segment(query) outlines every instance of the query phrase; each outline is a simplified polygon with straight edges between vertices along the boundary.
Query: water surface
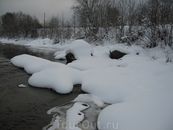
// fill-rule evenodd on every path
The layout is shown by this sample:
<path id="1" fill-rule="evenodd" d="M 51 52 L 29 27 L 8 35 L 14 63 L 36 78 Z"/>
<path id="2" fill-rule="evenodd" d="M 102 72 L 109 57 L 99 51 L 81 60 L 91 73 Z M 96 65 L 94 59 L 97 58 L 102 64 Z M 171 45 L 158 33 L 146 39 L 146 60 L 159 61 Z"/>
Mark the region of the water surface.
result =
<path id="1" fill-rule="evenodd" d="M 28 54 L 44 58 L 55 62 L 53 55 L 56 50 L 55 49 L 37 48 L 32 48 L 19 45 L 8 44 L 4 44 L 0 43 L 0 130 L 40 130 L 51 121 L 53 115 L 47 115 L 47 111 L 53 107 L 63 104 L 72 100 L 79 94 L 81 93 L 80 87 L 74 87 L 74 90 L 70 94 L 64 95 L 59 94 L 50 89 L 44 89 L 32 87 L 28 84 L 28 79 L 30 76 L 22 69 L 18 68 L 14 66 L 10 63 L 10 59 L 17 55 L 24 54 Z M 19 88 L 18 85 L 23 84 L 27 86 L 26 88 Z"/>

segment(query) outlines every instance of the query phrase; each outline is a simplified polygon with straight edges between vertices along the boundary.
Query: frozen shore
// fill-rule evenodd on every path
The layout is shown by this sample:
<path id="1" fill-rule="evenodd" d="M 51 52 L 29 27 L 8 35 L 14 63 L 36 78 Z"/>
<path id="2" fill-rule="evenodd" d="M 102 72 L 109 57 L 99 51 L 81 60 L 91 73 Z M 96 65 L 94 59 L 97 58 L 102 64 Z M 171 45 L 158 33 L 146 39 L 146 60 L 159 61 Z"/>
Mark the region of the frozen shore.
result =
<path id="1" fill-rule="evenodd" d="M 74 84 L 80 84 L 82 85 L 81 89 L 85 92 L 89 93 L 88 97 L 80 94 L 76 100 L 80 101 L 74 104 L 65 112 L 66 124 L 73 124 L 73 129 L 81 130 L 82 128 L 75 126 L 83 122 L 84 117 L 89 116 L 85 113 L 85 109 L 90 110 L 90 102 L 92 102 L 98 106 L 103 107 L 105 103 L 110 105 L 101 110 L 96 121 L 99 130 L 105 129 L 110 130 L 114 128 L 113 124 L 117 124 L 118 129 L 123 130 L 132 130 L 136 129 L 145 130 L 162 130 L 162 128 L 169 130 L 173 128 L 171 121 L 173 118 L 173 114 L 172 112 L 173 106 L 172 102 L 173 98 L 172 94 L 173 92 L 172 82 L 173 72 L 172 74 L 173 66 L 172 62 L 167 62 L 168 58 L 166 55 L 172 51 L 170 48 L 165 47 L 165 50 L 158 47 L 151 49 L 144 49 L 139 46 L 128 46 L 121 44 L 112 45 L 108 43 L 98 46 L 92 46 L 82 40 L 78 40 L 69 44 L 59 45 L 57 53 L 55 53 L 56 58 L 64 58 L 67 53 L 74 53 L 75 61 L 66 65 L 54 62 L 33 56 L 24 54 L 12 58 L 11 61 L 15 66 L 22 68 L 28 73 L 33 75 L 28 80 L 30 85 L 42 88 L 50 88 L 61 94 L 67 94 L 71 92 Z M 110 59 L 109 54 L 113 49 L 128 54 L 119 59 Z M 61 117 L 57 116 L 49 129 L 52 130 L 59 127 L 59 121 L 61 121 Z M 34 42 L 40 44 L 38 41 L 27 43 L 32 47 Z M 171 59 L 173 54 L 169 55 Z M 74 118 L 71 118 L 71 112 Z M 66 129 L 70 130 L 71 128 Z"/>

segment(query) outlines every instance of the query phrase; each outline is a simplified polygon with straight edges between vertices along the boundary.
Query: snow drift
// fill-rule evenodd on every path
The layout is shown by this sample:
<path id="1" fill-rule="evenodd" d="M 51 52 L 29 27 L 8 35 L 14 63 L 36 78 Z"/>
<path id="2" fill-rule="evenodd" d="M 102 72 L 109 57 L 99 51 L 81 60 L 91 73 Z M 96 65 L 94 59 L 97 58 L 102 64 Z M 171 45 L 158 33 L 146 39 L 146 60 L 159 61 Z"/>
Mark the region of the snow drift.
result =
<path id="1" fill-rule="evenodd" d="M 100 130 L 107 129 L 107 130 L 111 130 L 115 129 L 115 127 L 119 130 L 164 130 L 162 129 L 168 130 L 172 130 L 173 128 L 172 119 L 173 121 L 173 111 L 172 113 L 173 108 L 173 104 L 172 102 L 173 98 L 172 93 L 173 95 L 172 90 L 170 92 L 163 90 L 161 91 L 151 91 L 142 93 L 139 95 L 125 102 L 121 103 L 114 104 L 107 107 L 99 114 L 98 121 L 98 126 Z"/>
<path id="2" fill-rule="evenodd" d="M 172 104 L 173 96 L 173 79 L 172 81 L 173 73 L 173 63 L 165 63 L 166 59 L 154 59 L 148 56 L 148 52 L 136 46 L 126 47 L 123 45 L 110 45 L 103 47 L 100 46 L 93 48 L 83 41 L 79 40 L 70 45 L 65 47 L 67 50 L 62 50 L 63 52 L 57 55 L 67 52 L 72 52 L 78 60 L 67 65 L 61 64 L 25 54 L 17 56 L 11 59 L 11 61 L 16 67 L 24 68 L 26 72 L 32 75 L 28 81 L 30 85 L 38 87 L 50 88 L 56 91 L 56 92 L 65 94 L 71 92 L 74 84 L 82 84 L 82 90 L 90 94 L 92 100 L 98 101 L 96 104 L 101 105 L 103 102 L 111 105 L 107 107 L 99 114 L 97 125 L 98 123 L 98 129 L 102 130 L 104 129 L 111 130 L 116 128 L 120 130 L 168 130 L 172 130 L 173 126 L 172 122 L 173 118 L 173 102 Z M 108 55 L 110 48 L 116 49 L 127 53 L 129 53 L 119 60 L 109 58 Z M 83 53 L 83 48 L 87 48 Z M 139 56 L 135 54 L 139 52 Z M 90 56 L 92 52 L 93 56 Z"/>

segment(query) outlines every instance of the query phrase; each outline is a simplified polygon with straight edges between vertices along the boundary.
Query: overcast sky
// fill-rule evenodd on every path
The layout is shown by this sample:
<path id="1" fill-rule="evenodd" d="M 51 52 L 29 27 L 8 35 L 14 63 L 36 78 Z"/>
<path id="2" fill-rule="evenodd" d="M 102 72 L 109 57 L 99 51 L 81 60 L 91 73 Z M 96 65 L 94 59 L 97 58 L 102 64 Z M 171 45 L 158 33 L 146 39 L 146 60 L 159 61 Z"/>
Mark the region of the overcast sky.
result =
<path id="1" fill-rule="evenodd" d="M 22 11 L 24 13 L 29 14 L 33 16 L 34 14 L 42 23 L 44 20 L 44 11 L 46 14 L 46 20 L 53 16 L 53 15 L 55 16 L 59 15 L 60 17 L 63 13 L 66 20 L 67 19 L 71 18 L 72 12 L 71 7 L 73 4 L 74 0 L 0 0 L 0 15 L 2 15 L 6 13 L 7 12 L 15 12 Z"/>

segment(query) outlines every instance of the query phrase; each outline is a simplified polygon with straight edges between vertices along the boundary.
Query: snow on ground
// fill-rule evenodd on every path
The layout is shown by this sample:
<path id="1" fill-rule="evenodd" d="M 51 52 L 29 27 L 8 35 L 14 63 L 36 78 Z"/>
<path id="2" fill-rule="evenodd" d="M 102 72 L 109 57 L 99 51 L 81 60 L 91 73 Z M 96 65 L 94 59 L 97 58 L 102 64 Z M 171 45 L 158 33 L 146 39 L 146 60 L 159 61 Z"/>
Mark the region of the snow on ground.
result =
<path id="1" fill-rule="evenodd" d="M 158 90 L 145 92 L 131 99 L 121 103 L 117 103 L 109 106 L 104 109 L 99 115 L 98 120 L 98 127 L 100 130 L 104 129 L 108 129 L 111 130 L 117 128 L 115 129 L 122 130 L 172 130 L 173 128 L 172 122 L 173 118 L 173 111 L 172 113 L 173 107 L 173 102 L 172 104 L 173 96 L 173 89 L 169 89 L 165 88 L 161 90 Z"/>
<path id="2" fill-rule="evenodd" d="M 4 43 L 9 44 L 7 43 L 11 44 L 22 45 L 32 41 L 31 39 L 12 39 L 0 38 L 0 43 Z"/>
<path id="3" fill-rule="evenodd" d="M 58 67 L 54 69 L 50 69 L 46 70 L 36 73 L 35 73 L 29 78 L 28 83 L 33 86 L 37 87 L 46 88 L 50 88 L 54 90 L 59 93 L 63 94 L 70 93 L 73 89 L 73 85 L 81 83 L 81 72 L 72 68 L 68 67 L 64 66 Z"/>
<path id="4" fill-rule="evenodd" d="M 76 59 L 81 59 L 87 57 L 91 57 L 92 52 L 92 48 L 91 45 L 83 40 L 75 40 L 75 41 L 70 44 L 70 45 L 66 50 L 66 54 L 71 53 L 75 56 Z"/>
<path id="5" fill-rule="evenodd" d="M 12 44 L 17 45 L 23 45 L 27 47 L 38 48 L 45 48 L 49 49 L 50 48 L 54 48 L 60 50 L 58 49 L 64 48 L 64 46 L 69 46 L 69 42 L 70 43 L 73 41 L 71 40 L 66 40 L 66 42 L 64 43 L 60 43 L 54 44 L 53 45 L 53 40 L 52 40 L 48 38 L 43 38 L 45 39 L 40 38 L 34 39 L 26 39 L 28 38 L 24 39 L 23 38 L 19 39 L 21 38 L 17 39 L 12 39 L 0 38 L 0 43 Z M 63 48 L 62 45 L 62 44 L 63 44 Z"/>
<path id="6" fill-rule="evenodd" d="M 36 39 L 26 43 L 25 46 L 29 47 L 44 48 L 54 48 L 58 49 L 58 50 L 62 48 L 62 44 L 65 46 L 63 47 L 68 46 L 70 45 L 68 44 L 72 42 L 72 40 L 66 40 L 66 42 L 64 43 L 58 43 L 54 44 L 53 42 L 54 41 L 48 38 L 44 38 L 44 39 L 39 38 L 37 39 Z"/>
<path id="7" fill-rule="evenodd" d="M 138 94 L 140 92 L 139 88 L 136 87 L 129 83 L 124 80 L 119 79 L 118 81 L 117 78 L 110 76 L 106 76 L 106 78 L 102 75 L 103 76 L 96 75 L 98 76 L 87 76 L 82 83 L 82 90 L 93 95 L 97 97 L 99 97 L 100 100 L 104 102 L 112 104 L 113 103 L 118 103 L 126 101 L 126 100 L 134 95 Z"/>
<path id="8" fill-rule="evenodd" d="M 155 57 L 150 56 L 150 54 L 157 54 L 159 50 L 155 48 L 147 51 L 137 46 L 128 47 L 124 45 L 110 45 L 110 44 L 103 46 L 92 47 L 83 41 L 79 40 L 73 45 L 67 45 L 61 48 L 61 52 L 55 54 L 56 56 L 63 57 L 65 52 L 72 52 L 81 58 L 67 65 L 53 62 L 32 56 L 26 55 L 15 56 L 11 61 L 15 66 L 24 68 L 27 73 L 34 74 L 29 78 L 29 83 L 33 86 L 47 88 L 51 88 L 59 93 L 68 93 L 72 91 L 74 84 L 82 84 L 82 90 L 90 94 L 86 96 L 79 96 L 77 100 L 83 102 L 89 99 L 99 106 L 103 105 L 103 103 L 111 104 L 102 110 L 98 117 L 97 125 L 99 130 L 110 130 L 114 129 L 127 130 L 172 130 L 173 126 L 172 122 L 173 118 L 173 102 L 172 104 L 173 96 L 173 79 L 172 81 L 173 73 L 173 64 L 169 62 L 166 64 L 167 58 L 163 52 L 163 56 Z M 109 58 L 109 52 L 116 49 L 127 53 L 129 54 L 117 60 Z M 70 117 L 67 116 L 66 120 L 70 122 Z M 80 107 L 76 107 L 77 113 Z M 89 55 L 92 51 L 93 56 Z M 80 113 L 82 116 L 88 116 Z M 75 130 L 79 128 L 75 126 Z M 78 119 L 78 116 L 73 119 Z M 86 52 L 84 51 L 86 47 Z"/>
<path id="9" fill-rule="evenodd" d="M 109 66 L 111 66 L 115 63 L 110 59 L 106 58 L 102 57 L 104 58 L 98 57 L 92 57 L 83 59 L 79 60 L 76 60 L 71 63 L 68 64 L 68 66 L 76 69 L 83 70 L 87 70 L 97 68 L 103 68 Z"/>
<path id="10" fill-rule="evenodd" d="M 29 42 L 26 44 L 25 45 L 25 46 L 32 47 L 36 47 L 49 48 L 56 48 L 60 45 L 58 44 L 53 44 L 53 40 L 52 40 L 48 38 L 42 39 L 38 38 L 38 39 L 33 40 Z"/>
<path id="11" fill-rule="evenodd" d="M 48 60 L 33 56 L 25 54 L 24 54 L 17 56 L 11 59 L 11 61 L 13 64 L 14 65 L 21 68 L 25 68 L 24 69 L 27 73 L 31 74 L 42 71 L 48 69 L 52 68 L 50 69 L 61 67 L 68 68 L 68 67 L 60 63 L 52 62 Z"/>

